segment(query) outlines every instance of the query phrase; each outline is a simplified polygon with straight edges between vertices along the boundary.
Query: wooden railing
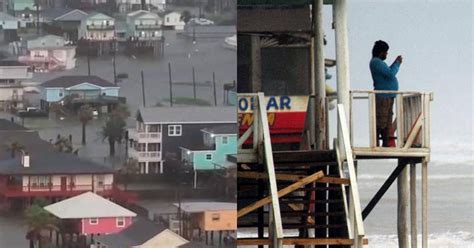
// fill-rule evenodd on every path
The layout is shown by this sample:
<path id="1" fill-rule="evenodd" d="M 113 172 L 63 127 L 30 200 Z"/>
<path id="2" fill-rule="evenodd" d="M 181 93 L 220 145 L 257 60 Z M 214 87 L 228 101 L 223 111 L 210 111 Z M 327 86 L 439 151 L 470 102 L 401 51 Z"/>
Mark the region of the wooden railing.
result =
<path id="1" fill-rule="evenodd" d="M 267 112 L 263 93 L 259 93 L 255 94 L 245 94 L 254 97 L 253 122 L 251 127 L 239 138 L 238 143 L 239 153 L 244 152 L 241 148 L 244 142 L 253 134 L 253 143 L 252 148 L 248 149 L 252 152 L 256 152 L 258 162 L 264 163 L 268 179 L 269 187 L 269 198 L 271 206 L 269 208 L 269 236 L 271 244 L 271 247 L 283 247 L 283 239 L 284 237 L 281 216 L 279 200 L 277 184 L 274 166 L 273 154 L 270 135 Z"/>
<path id="2" fill-rule="evenodd" d="M 365 234 L 358 188 L 356 171 L 354 164 L 354 159 L 350 142 L 349 131 L 344 108 L 342 104 L 338 104 L 338 122 L 340 127 L 342 138 L 341 140 L 343 144 L 334 144 L 337 153 L 339 170 L 341 177 L 344 177 L 344 164 L 346 164 L 350 183 L 349 186 L 349 199 L 344 198 L 344 204 L 346 215 L 346 220 L 348 228 L 349 237 L 354 240 L 353 247 L 363 247 L 363 239 Z M 346 190 L 344 185 L 341 184 L 343 195 L 346 195 Z M 339 146 L 343 148 L 343 151 L 339 150 Z"/>
<path id="3" fill-rule="evenodd" d="M 408 150 L 422 154 L 429 153 L 430 145 L 430 103 L 433 99 L 433 93 L 401 91 L 384 91 L 362 90 L 352 90 L 350 94 L 350 112 L 349 119 L 351 142 L 354 151 L 372 151 L 381 149 L 395 153 L 400 154 Z M 394 112 L 393 133 L 389 135 L 396 138 L 395 147 L 389 147 L 379 148 L 380 144 L 377 136 L 376 119 L 376 94 L 394 94 Z M 355 132 L 357 132 L 354 127 L 354 119 L 355 115 L 354 106 L 354 101 L 368 100 L 368 123 L 369 131 L 368 135 L 369 139 L 368 146 L 361 146 L 354 141 Z"/>

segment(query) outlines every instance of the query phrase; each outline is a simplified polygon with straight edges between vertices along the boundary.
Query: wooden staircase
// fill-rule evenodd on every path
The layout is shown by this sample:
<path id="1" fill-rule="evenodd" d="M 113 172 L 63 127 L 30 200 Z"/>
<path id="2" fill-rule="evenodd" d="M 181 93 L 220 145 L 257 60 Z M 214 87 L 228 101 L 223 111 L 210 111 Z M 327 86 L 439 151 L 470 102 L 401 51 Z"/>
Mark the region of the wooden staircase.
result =
<path id="1" fill-rule="evenodd" d="M 255 95 L 254 123 L 241 137 L 238 142 L 239 150 L 237 158 L 238 166 L 238 227 L 240 233 L 250 230 L 256 233 L 257 238 L 238 238 L 237 245 L 255 245 L 281 248 L 285 245 L 324 247 L 361 247 L 368 242 L 364 238 L 364 231 L 358 193 L 356 176 L 352 152 L 350 145 L 343 107 L 339 106 L 339 117 L 342 124 L 344 138 L 340 144 L 334 144 L 334 150 L 310 151 L 273 151 L 271 142 L 266 109 L 260 102 L 265 102 L 262 92 Z M 242 150 L 242 146 L 249 138 L 253 138 L 253 146 Z"/>
<path id="2" fill-rule="evenodd" d="M 353 240 L 349 238 L 344 203 L 344 195 L 342 187 L 347 187 L 351 181 L 342 177 L 339 172 L 336 151 L 293 151 L 273 152 L 275 172 L 279 192 L 293 184 L 316 173 L 318 175 L 314 182 L 305 185 L 297 188 L 290 193 L 280 197 L 280 202 L 282 225 L 285 233 L 292 233 L 283 239 L 283 244 L 302 246 L 307 245 L 318 245 L 315 247 L 348 247 L 353 244 Z M 269 194 L 268 185 L 265 180 L 269 179 L 264 172 L 264 165 L 257 163 L 240 163 L 238 169 L 238 208 L 240 213 L 253 209 L 252 205 Z M 238 220 L 238 228 L 252 228 L 262 234 L 269 226 L 268 219 L 269 211 L 263 207 L 250 212 Z M 264 237 L 253 239 L 238 239 L 238 245 L 268 245 L 269 243 Z M 310 229 L 314 230 L 314 237 L 309 237 Z"/>

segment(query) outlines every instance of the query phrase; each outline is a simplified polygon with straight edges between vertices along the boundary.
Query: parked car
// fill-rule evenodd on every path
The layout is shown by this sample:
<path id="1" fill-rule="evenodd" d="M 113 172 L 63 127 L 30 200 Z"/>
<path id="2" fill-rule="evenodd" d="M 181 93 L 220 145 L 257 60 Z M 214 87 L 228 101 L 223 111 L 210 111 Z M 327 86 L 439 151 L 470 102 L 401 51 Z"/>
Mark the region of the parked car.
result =
<path id="1" fill-rule="evenodd" d="M 49 114 L 45 111 L 38 109 L 40 108 L 32 107 L 27 107 L 26 110 L 19 111 L 18 114 L 19 117 L 47 117 L 48 115 Z"/>
<path id="2" fill-rule="evenodd" d="M 214 22 L 211 20 L 203 18 L 191 18 L 189 22 L 192 23 L 194 23 L 198 25 L 214 25 Z"/>

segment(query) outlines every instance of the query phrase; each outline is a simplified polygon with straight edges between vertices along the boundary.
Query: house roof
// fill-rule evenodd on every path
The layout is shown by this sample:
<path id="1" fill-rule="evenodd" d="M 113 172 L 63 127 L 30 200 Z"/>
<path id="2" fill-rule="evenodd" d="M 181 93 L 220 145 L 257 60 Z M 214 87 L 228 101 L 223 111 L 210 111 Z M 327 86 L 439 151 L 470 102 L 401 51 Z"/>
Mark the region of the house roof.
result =
<path id="1" fill-rule="evenodd" d="M 81 10 L 77 9 L 73 9 L 68 12 L 67 12 L 62 15 L 55 17 L 54 21 L 81 21 L 87 17 L 88 15 L 87 13 Z"/>
<path id="2" fill-rule="evenodd" d="M 162 123 L 160 124 L 187 123 L 236 123 L 236 109 L 232 107 L 162 107 L 140 108 L 140 118 L 145 124 Z"/>
<path id="3" fill-rule="evenodd" d="M 138 246 L 143 244 L 157 235 L 168 229 L 165 226 L 156 224 L 153 222 L 142 217 L 138 217 L 130 226 L 118 233 L 106 235 L 96 236 L 95 240 L 108 247 L 119 248 L 126 248 Z"/>
<path id="4" fill-rule="evenodd" d="M 3 21 L 18 21 L 19 19 L 13 16 L 9 15 L 9 14 L 4 12 L 0 12 L 0 20 Z"/>
<path id="5" fill-rule="evenodd" d="M 52 20 L 69 12 L 73 10 L 74 9 L 69 8 L 65 7 L 67 8 L 46 8 L 41 11 L 40 15 L 45 18 Z"/>
<path id="6" fill-rule="evenodd" d="M 71 219 L 94 218 L 117 217 L 136 217 L 135 213 L 121 206 L 98 195 L 92 192 L 87 192 L 44 207 L 44 209 L 61 219 Z"/>
<path id="7" fill-rule="evenodd" d="M 236 11 L 238 12 L 237 27 L 238 32 L 311 32 L 312 27 L 309 6 L 301 8 L 240 8 Z"/>
<path id="8" fill-rule="evenodd" d="M 112 83 L 104 79 L 97 76 L 62 76 L 44 82 L 40 85 L 43 87 L 50 88 L 66 88 L 85 83 L 87 83 L 102 87 L 114 87 L 116 86 Z"/>
<path id="9" fill-rule="evenodd" d="M 24 66 L 28 67 L 29 66 L 25 64 L 15 60 L 0 60 L 0 66 Z"/>
<path id="10" fill-rule="evenodd" d="M 93 13 L 88 13 L 90 14 L 86 17 L 89 19 L 114 19 L 114 18 L 105 14 L 97 12 L 91 12 Z"/>
<path id="11" fill-rule="evenodd" d="M 197 242 L 193 241 L 190 242 L 185 244 L 184 244 L 180 246 L 177 247 L 180 248 L 211 248 L 216 246 L 209 246 L 202 243 Z"/>
<path id="12" fill-rule="evenodd" d="M 222 134 L 232 134 L 236 135 L 238 131 L 237 128 L 237 123 L 234 124 L 236 125 L 223 125 L 206 128 L 202 130 L 204 132 L 213 134 L 217 135 Z"/>
<path id="13" fill-rule="evenodd" d="M 52 144 L 41 139 L 38 132 L 28 129 L 4 119 L 0 119 L 0 138 L 2 147 L 6 149 L 12 142 L 17 142 L 24 147 L 24 151 L 28 152 L 30 159 L 30 167 L 22 167 L 20 157 L 12 158 L 10 152 L 5 149 L 0 149 L 0 174 L 13 175 L 26 175 L 49 174 L 105 174 L 114 172 L 111 168 L 105 167 L 88 160 L 82 159 L 72 154 L 58 152 Z"/>
<path id="14" fill-rule="evenodd" d="M 181 203 L 181 209 L 184 211 L 188 213 L 199 213 L 208 211 L 212 211 L 233 210 L 237 210 L 237 205 L 236 203 L 228 202 L 184 202 L 186 203 Z M 176 203 L 172 204 L 177 207 L 179 207 L 179 203 Z"/>

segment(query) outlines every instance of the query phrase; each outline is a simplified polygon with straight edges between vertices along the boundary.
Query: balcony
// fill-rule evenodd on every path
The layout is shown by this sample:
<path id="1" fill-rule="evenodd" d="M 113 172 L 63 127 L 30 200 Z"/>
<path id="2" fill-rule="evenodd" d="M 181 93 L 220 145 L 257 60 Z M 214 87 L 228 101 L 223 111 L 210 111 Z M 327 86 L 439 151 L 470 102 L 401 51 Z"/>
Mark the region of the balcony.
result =
<path id="1" fill-rule="evenodd" d="M 157 143 L 161 142 L 161 133 L 159 132 L 148 132 L 138 131 L 134 129 L 129 129 L 129 139 L 132 139 L 138 142 L 139 143 Z"/>
<path id="2" fill-rule="evenodd" d="M 136 30 L 159 30 L 161 29 L 161 25 L 157 24 L 142 24 L 140 25 L 135 25 Z"/>
<path id="3" fill-rule="evenodd" d="M 31 197 L 35 196 L 48 197 L 62 196 L 67 197 L 77 195 L 89 191 L 94 190 L 92 185 L 70 185 L 29 185 L 25 186 L 19 185 L 0 185 L 0 194 L 6 197 Z M 97 193 L 104 195 L 110 194 L 114 188 L 114 185 L 96 185 L 94 189 Z"/>
<path id="4" fill-rule="evenodd" d="M 134 158 L 138 160 L 138 162 L 158 162 L 162 160 L 160 151 L 151 151 L 147 152 L 141 151 L 137 151 L 133 149 L 130 149 L 129 152 L 129 157 Z"/>
<path id="5" fill-rule="evenodd" d="M 115 26 L 113 25 L 87 25 L 87 30 L 114 30 L 115 28 Z"/>

